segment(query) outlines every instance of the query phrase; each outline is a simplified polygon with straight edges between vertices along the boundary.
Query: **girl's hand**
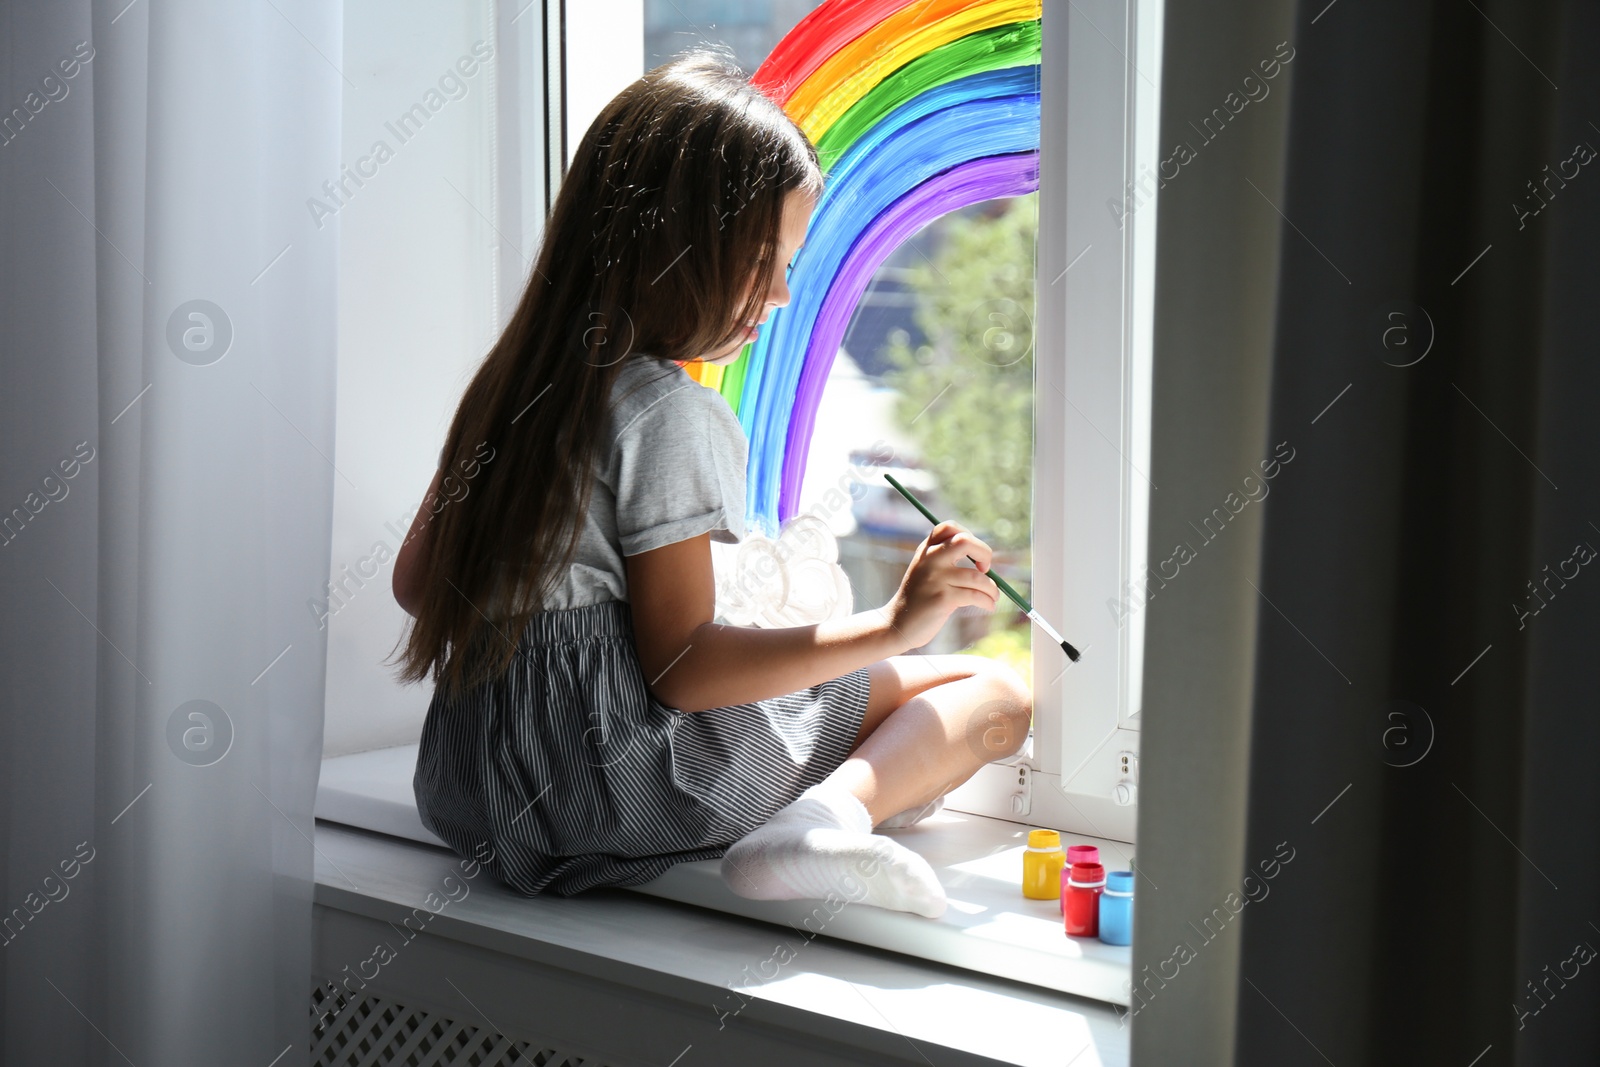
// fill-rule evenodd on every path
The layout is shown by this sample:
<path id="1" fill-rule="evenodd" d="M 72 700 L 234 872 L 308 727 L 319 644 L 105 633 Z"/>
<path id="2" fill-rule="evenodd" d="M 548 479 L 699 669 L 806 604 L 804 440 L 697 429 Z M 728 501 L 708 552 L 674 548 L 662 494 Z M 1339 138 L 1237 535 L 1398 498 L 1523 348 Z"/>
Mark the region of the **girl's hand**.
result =
<path id="1" fill-rule="evenodd" d="M 967 605 L 977 606 L 988 612 L 996 610 L 999 594 L 998 586 L 985 573 L 991 565 L 992 551 L 987 544 L 956 523 L 947 521 L 938 524 L 918 547 L 895 596 L 884 609 L 891 625 L 908 644 L 908 649 L 923 647 L 936 636 L 954 610 Z M 968 565 L 968 555 L 977 563 L 977 570 Z"/>

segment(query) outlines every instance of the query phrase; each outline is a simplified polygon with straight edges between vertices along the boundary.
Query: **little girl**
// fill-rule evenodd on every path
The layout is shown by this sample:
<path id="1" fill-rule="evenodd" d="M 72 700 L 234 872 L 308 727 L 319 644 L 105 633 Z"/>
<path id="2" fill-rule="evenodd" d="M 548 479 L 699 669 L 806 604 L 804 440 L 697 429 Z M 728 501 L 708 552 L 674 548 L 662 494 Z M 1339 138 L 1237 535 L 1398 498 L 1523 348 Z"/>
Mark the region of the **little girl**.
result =
<path id="1" fill-rule="evenodd" d="M 395 565 L 394 595 L 415 620 L 403 649 L 402 679 L 434 679 L 413 786 L 422 822 L 460 855 L 480 860 L 501 882 L 527 895 L 646 883 L 677 863 L 722 857 L 721 874 L 736 894 L 758 899 L 841 897 L 937 918 L 947 906 L 944 891 L 926 860 L 873 828 L 910 825 L 938 808 L 941 796 L 991 761 L 1017 752 L 1028 735 L 1032 694 L 1008 667 L 975 656 L 903 656 L 931 640 L 957 607 L 996 608 L 989 546 L 955 523 L 940 523 L 918 547 L 895 596 L 885 607 L 805 627 L 762 629 L 717 625 L 710 540 L 736 544 L 744 535 L 746 438 L 725 399 L 687 376 L 678 361 L 731 362 L 789 296 L 785 275 L 823 187 L 815 150 L 797 126 L 734 67 L 702 52 L 653 69 L 614 98 L 583 136 L 549 219 L 537 261 L 517 310 L 462 396 L 428 494 Z"/>

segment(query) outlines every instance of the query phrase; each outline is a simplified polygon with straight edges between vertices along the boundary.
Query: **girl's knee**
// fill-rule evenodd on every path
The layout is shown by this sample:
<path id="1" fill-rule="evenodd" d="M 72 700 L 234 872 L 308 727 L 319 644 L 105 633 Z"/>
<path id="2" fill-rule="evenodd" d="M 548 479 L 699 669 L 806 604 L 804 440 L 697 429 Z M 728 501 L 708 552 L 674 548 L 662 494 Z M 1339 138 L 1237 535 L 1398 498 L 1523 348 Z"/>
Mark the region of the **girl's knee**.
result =
<path id="1" fill-rule="evenodd" d="M 972 676 L 981 686 L 981 698 L 969 713 L 969 724 L 966 731 L 969 748 L 986 760 L 1000 759 L 1013 755 L 1025 745 L 1032 721 L 1032 692 L 1017 672 L 1002 662 L 974 657 L 982 665 Z"/>
<path id="2" fill-rule="evenodd" d="M 1032 692 L 1028 684 L 1016 670 L 1002 661 L 990 659 L 981 659 L 984 666 L 979 674 L 989 689 L 995 694 L 995 698 L 1015 705 L 1018 715 L 1031 720 L 1032 708 Z"/>

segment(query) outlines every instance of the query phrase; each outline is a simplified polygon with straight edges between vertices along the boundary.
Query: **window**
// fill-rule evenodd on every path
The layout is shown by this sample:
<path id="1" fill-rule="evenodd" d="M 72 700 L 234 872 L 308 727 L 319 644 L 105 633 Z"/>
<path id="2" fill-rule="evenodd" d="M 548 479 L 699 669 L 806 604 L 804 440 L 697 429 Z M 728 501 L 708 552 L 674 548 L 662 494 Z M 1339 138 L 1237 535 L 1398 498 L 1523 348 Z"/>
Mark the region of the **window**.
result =
<path id="1" fill-rule="evenodd" d="M 957 618 L 926 652 L 973 650 L 1010 660 L 1032 674 L 1036 698 L 1035 733 L 1021 757 L 991 765 L 949 798 L 952 808 L 1122 840 L 1133 838 L 1144 643 L 1142 596 L 1149 496 L 1150 331 L 1153 285 L 1161 0 L 1108 0 L 1102 3 L 1047 4 L 1041 15 L 1039 192 L 998 198 L 932 219 L 883 261 L 860 297 L 828 377 L 796 510 L 805 512 L 845 470 L 870 479 L 848 514 L 826 508 L 860 607 L 891 595 L 927 522 L 881 483 L 881 463 L 891 465 L 939 513 L 975 527 L 999 550 L 997 565 L 1085 655 L 1077 665 L 1008 609 L 991 617 Z M 753 70 L 782 35 L 814 5 L 652 0 L 645 4 L 645 67 L 703 39 L 725 43 L 746 70 Z M 868 450 L 886 440 L 889 459 Z"/>

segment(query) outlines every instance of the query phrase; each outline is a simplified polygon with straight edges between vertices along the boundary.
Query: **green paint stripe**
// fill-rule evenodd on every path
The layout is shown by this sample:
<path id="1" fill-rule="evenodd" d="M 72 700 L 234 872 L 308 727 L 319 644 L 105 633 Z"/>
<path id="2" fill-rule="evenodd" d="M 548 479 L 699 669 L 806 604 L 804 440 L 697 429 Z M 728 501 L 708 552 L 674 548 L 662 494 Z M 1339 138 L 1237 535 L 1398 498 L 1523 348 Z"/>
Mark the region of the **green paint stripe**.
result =
<path id="1" fill-rule="evenodd" d="M 723 376 L 719 388 L 721 395 L 726 398 L 733 412 L 737 416 L 739 412 L 746 369 L 748 365 L 751 344 L 747 343 L 742 350 L 739 358 L 725 366 Z"/>
<path id="2" fill-rule="evenodd" d="M 996 27 L 962 37 L 930 51 L 897 69 L 862 97 L 825 132 L 816 144 L 823 172 L 827 173 L 852 144 L 893 110 L 928 89 L 982 71 L 1041 63 L 1041 31 L 1039 19 Z"/>

